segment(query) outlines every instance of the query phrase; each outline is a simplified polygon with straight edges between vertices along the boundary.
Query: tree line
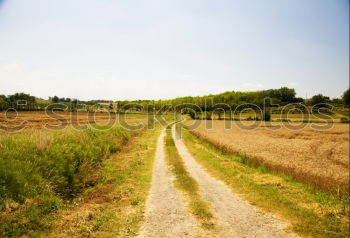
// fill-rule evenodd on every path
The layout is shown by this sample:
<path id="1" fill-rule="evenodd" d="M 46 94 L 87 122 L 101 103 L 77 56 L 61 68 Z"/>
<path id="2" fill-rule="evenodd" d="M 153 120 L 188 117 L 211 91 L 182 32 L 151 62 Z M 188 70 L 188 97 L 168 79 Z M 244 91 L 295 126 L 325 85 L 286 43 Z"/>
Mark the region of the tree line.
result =
<path id="1" fill-rule="evenodd" d="M 154 110 L 180 110 L 184 108 L 191 108 L 195 111 L 211 111 L 216 110 L 219 106 L 223 109 L 235 110 L 238 107 L 242 109 L 255 105 L 260 108 L 264 108 L 264 101 L 267 97 L 271 99 L 271 105 L 275 105 L 284 106 L 290 104 L 299 104 L 307 106 L 315 106 L 319 105 L 323 107 L 327 107 L 327 105 L 332 105 L 338 107 L 349 107 L 350 104 L 349 99 L 349 89 L 346 90 L 341 98 L 330 99 L 330 97 L 320 94 L 316 95 L 309 99 L 304 99 L 300 97 L 296 97 L 295 89 L 284 87 L 277 89 L 273 89 L 250 92 L 238 92 L 232 91 L 219 94 L 193 97 L 183 97 L 167 100 L 154 100 L 122 101 L 118 102 L 119 108 L 128 109 L 146 109 L 152 105 Z"/>
<path id="2" fill-rule="evenodd" d="M 296 97 L 295 89 L 283 87 L 282 88 L 257 91 L 253 92 L 243 92 L 229 91 L 224 93 L 212 95 L 192 97 L 183 97 L 167 100 L 148 100 L 126 101 L 119 101 L 97 100 L 83 101 L 76 99 L 67 98 L 55 96 L 49 98 L 48 100 L 40 99 L 25 93 L 16 93 L 8 96 L 0 95 L 0 110 L 6 110 L 10 108 L 18 110 L 45 110 L 53 104 L 56 110 L 61 104 L 61 109 L 67 111 L 75 111 L 79 109 L 90 111 L 103 107 L 111 111 L 121 112 L 129 110 L 147 111 L 152 110 L 156 111 L 163 110 L 181 110 L 184 108 L 191 108 L 195 111 L 215 111 L 220 104 L 225 111 L 225 107 L 230 107 L 226 109 L 234 110 L 239 107 L 243 109 L 245 104 L 248 108 L 251 103 L 261 108 L 264 107 L 264 98 L 270 98 L 272 105 L 276 105 L 283 106 L 289 104 L 302 104 L 307 106 L 311 106 L 324 104 L 340 107 L 350 107 L 350 90 L 348 89 L 344 92 L 341 98 L 330 99 L 330 97 L 320 94 L 316 95 L 309 99 L 304 99 L 300 97 Z"/>

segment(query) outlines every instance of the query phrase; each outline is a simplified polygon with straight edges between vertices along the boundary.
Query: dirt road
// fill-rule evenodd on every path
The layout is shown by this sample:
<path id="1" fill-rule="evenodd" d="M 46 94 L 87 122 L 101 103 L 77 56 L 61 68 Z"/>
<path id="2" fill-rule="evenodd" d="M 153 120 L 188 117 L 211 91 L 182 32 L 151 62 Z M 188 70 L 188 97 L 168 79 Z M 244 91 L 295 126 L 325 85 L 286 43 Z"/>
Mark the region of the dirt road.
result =
<path id="1" fill-rule="evenodd" d="M 173 176 L 169 170 L 165 161 L 165 150 L 164 145 L 165 129 L 161 134 L 158 140 L 153 171 L 152 185 L 149 197 L 146 203 L 146 217 L 145 222 L 141 230 L 139 237 L 195 237 L 194 234 L 198 233 L 198 224 L 194 218 L 186 211 L 185 202 L 185 198 L 181 196 L 180 192 L 175 189 L 172 184 Z"/>
<path id="2" fill-rule="evenodd" d="M 216 229 L 211 231 L 204 230 L 192 215 L 187 212 L 186 205 L 186 198 L 178 191 L 174 187 L 172 182 L 173 176 L 169 170 L 165 161 L 164 142 L 165 132 L 162 133 L 158 141 L 157 149 L 153 174 L 152 186 L 147 203 L 146 219 L 139 237 L 242 237 L 297 237 L 296 235 L 285 232 L 288 224 L 269 214 L 265 214 L 232 193 L 230 189 L 222 182 L 210 176 L 194 159 L 187 149 L 183 142 L 175 136 L 175 127 L 173 127 L 172 132 L 176 147 L 180 155 L 183 159 L 186 167 L 190 174 L 200 184 L 200 192 L 203 199 L 211 204 L 216 222 Z"/>
<path id="3" fill-rule="evenodd" d="M 273 237 L 297 237 L 296 235 L 285 232 L 284 229 L 288 227 L 288 224 L 283 222 L 274 216 L 263 213 L 234 194 L 231 191 L 223 182 L 216 179 L 211 176 L 199 165 L 188 151 L 183 141 L 176 136 L 175 126 L 174 125 L 172 132 L 176 147 L 185 164 L 187 169 L 193 178 L 196 179 L 200 186 L 201 195 L 203 199 L 210 202 L 218 219 L 218 222 L 230 228 L 233 237 L 264 237 L 268 238 Z"/>

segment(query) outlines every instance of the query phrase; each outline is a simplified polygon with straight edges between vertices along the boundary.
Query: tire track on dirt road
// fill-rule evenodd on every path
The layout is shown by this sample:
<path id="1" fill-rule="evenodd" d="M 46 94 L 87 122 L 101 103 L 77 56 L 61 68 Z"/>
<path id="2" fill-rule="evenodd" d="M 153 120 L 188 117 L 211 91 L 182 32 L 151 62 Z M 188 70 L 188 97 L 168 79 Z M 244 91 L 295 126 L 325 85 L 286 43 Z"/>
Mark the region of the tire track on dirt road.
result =
<path id="1" fill-rule="evenodd" d="M 191 175 L 198 183 L 200 187 L 200 193 L 203 199 L 211 203 L 214 213 L 218 220 L 218 222 L 226 227 L 230 227 L 232 233 L 232 237 L 257 237 L 261 238 L 264 237 L 268 238 L 275 237 L 298 237 L 297 235 L 284 231 L 289 225 L 272 215 L 263 213 L 237 196 L 233 194 L 229 188 L 222 182 L 212 177 L 199 165 L 188 151 L 184 143 L 176 134 L 175 125 L 172 128 L 172 133 L 176 147 L 188 171 Z"/>
<path id="2" fill-rule="evenodd" d="M 145 221 L 140 231 L 139 237 L 163 237 L 161 238 L 170 237 L 205 237 L 199 234 L 202 233 L 198 223 L 188 212 L 185 207 L 186 201 L 179 191 L 174 188 L 173 183 L 174 178 L 165 161 L 165 130 L 163 130 L 158 140 L 153 170 L 152 185 L 149 196 L 146 203 L 146 210 Z"/>

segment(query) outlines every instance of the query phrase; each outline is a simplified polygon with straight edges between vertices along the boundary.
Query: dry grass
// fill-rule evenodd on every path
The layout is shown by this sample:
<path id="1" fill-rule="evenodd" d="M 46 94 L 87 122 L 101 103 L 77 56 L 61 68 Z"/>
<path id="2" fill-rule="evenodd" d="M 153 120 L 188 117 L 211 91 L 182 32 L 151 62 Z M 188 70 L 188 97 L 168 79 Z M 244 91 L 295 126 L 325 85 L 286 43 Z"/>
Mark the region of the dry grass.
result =
<path id="1" fill-rule="evenodd" d="M 196 122 L 200 125 L 196 127 L 191 126 L 192 122 L 188 122 L 189 128 L 194 134 L 229 152 L 242 154 L 254 160 L 256 163 L 263 164 L 275 171 L 282 172 L 314 187 L 329 191 L 335 194 L 348 194 L 349 180 L 349 125 L 338 124 L 334 125 L 332 129 L 320 131 L 313 129 L 309 126 L 301 130 L 291 130 L 284 128 L 277 129 L 280 123 L 273 123 L 269 124 L 261 123 L 255 130 L 241 129 L 237 126 L 237 122 L 213 121 L 213 125 L 212 129 L 207 129 L 206 125 L 210 121 L 204 121 Z M 232 123 L 232 129 L 225 129 L 224 123 Z M 253 122 L 239 122 L 245 125 Z"/>

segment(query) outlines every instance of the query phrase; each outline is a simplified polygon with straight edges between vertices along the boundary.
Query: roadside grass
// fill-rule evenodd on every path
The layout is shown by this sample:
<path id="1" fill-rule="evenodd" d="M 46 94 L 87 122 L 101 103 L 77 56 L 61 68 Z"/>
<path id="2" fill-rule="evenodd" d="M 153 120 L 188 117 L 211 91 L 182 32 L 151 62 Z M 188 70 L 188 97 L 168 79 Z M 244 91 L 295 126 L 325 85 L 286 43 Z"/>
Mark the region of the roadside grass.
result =
<path id="1" fill-rule="evenodd" d="M 189 200 L 189 209 L 192 214 L 199 220 L 204 228 L 209 229 L 213 229 L 215 225 L 213 221 L 213 215 L 210 210 L 210 205 L 206 202 L 202 200 L 199 194 L 199 186 L 196 180 L 192 178 L 186 169 L 182 160 L 176 148 L 171 132 L 171 126 L 168 126 L 166 130 L 166 156 L 168 164 L 171 166 L 171 170 L 176 177 L 175 182 L 175 186 L 184 192 L 188 196 Z"/>
<path id="2" fill-rule="evenodd" d="M 100 177 L 99 183 L 94 187 L 87 190 L 81 197 L 74 201 L 73 205 L 65 210 L 57 214 L 56 219 L 57 221 L 52 232 L 47 236 L 54 237 L 58 234 L 62 237 L 119 237 L 136 236 L 144 218 L 145 204 L 149 189 L 151 185 L 153 161 L 156 147 L 156 143 L 160 133 L 160 127 L 159 125 L 153 130 L 146 130 L 142 132 L 137 136 L 132 138 L 128 144 L 117 154 L 113 155 L 108 159 L 104 161 L 103 166 L 99 173 Z"/>
<path id="3" fill-rule="evenodd" d="M 265 211 L 275 213 L 292 223 L 292 230 L 302 236 L 311 237 L 349 237 L 349 198 L 345 198 L 341 199 L 321 191 L 315 189 L 296 181 L 291 177 L 281 174 L 273 173 L 266 167 L 257 165 L 248 158 L 234 155 L 226 153 L 210 144 L 201 140 L 184 128 L 182 132 L 182 137 L 187 147 L 196 160 L 210 172 L 214 176 L 222 180 L 236 193 L 254 205 L 261 208 Z"/>
<path id="4" fill-rule="evenodd" d="M 111 129 L 98 131 L 91 129 L 80 131 L 69 129 L 61 131 L 49 132 L 35 131 L 15 135 L 1 134 L 0 139 L 0 237 L 36 237 L 51 227 L 53 221 L 51 216 L 70 202 L 87 188 L 95 185 L 97 181 L 96 171 L 100 169 L 103 161 L 122 147 L 135 133 L 123 129 L 117 126 Z"/>

